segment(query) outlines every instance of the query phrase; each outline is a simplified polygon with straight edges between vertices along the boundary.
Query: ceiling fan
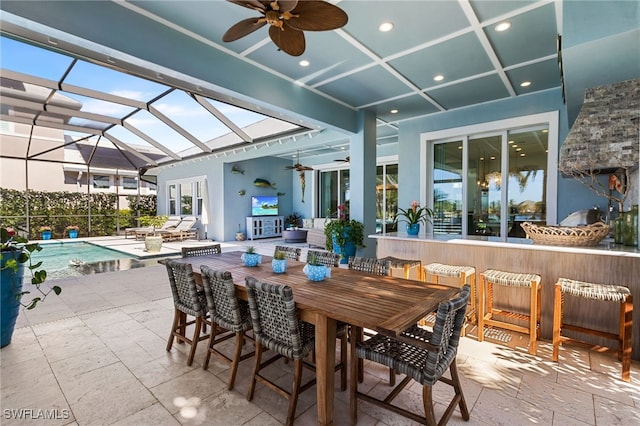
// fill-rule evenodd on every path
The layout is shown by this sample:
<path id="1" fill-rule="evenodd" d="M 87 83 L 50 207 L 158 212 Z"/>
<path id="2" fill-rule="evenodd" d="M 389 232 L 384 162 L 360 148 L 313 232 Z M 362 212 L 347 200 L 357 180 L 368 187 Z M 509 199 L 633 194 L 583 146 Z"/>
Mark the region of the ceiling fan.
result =
<path id="1" fill-rule="evenodd" d="M 339 159 L 333 160 L 337 162 L 342 162 L 349 163 L 350 161 L 350 156 L 348 156 L 344 159 Z"/>
<path id="2" fill-rule="evenodd" d="M 299 151 L 297 151 L 297 157 L 296 162 L 297 163 L 292 166 L 286 166 L 285 169 L 292 170 L 294 170 L 298 172 L 302 172 L 310 170 L 313 170 L 313 168 L 309 166 L 305 166 L 300 163 L 299 158 Z"/>
<path id="3" fill-rule="evenodd" d="M 223 37 L 223 42 L 229 42 L 237 40 L 253 32 L 267 24 L 270 25 L 269 36 L 279 49 L 293 56 L 300 56 L 305 50 L 305 40 L 303 31 L 321 31 L 337 29 L 345 25 L 348 20 L 347 14 L 340 8 L 324 1 L 270 0 L 227 0 L 233 3 L 260 12 L 263 17 L 245 19 L 237 23 L 227 30 Z"/>

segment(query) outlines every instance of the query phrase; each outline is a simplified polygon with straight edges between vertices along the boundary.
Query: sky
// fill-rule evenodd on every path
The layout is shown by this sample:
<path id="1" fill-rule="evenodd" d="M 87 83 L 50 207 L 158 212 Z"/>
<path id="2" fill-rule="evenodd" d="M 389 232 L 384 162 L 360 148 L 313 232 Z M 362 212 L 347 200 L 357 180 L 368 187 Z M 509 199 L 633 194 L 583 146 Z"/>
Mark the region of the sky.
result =
<path id="1" fill-rule="evenodd" d="M 64 83 L 97 90 L 110 94 L 147 103 L 171 88 L 170 87 L 87 62 L 79 60 L 66 77 Z M 59 81 L 73 61 L 71 57 L 4 37 L 0 37 L 0 63 L 2 68 L 55 81 Z M 173 91 L 152 105 L 202 142 L 227 134 L 230 130 L 187 94 L 181 91 Z M 192 147 L 194 145 L 148 112 L 143 110 L 128 118 L 127 122 L 166 146 L 177 151 Z M 121 118 L 135 110 L 131 107 L 66 92 L 59 92 L 82 103 L 82 111 Z M 210 103 L 222 112 L 241 128 L 264 119 L 262 115 L 209 99 Z M 150 146 L 147 142 L 121 126 L 117 126 L 108 132 L 124 142 L 137 145 Z M 87 124 L 86 120 L 75 119 L 71 124 Z M 83 137 L 73 132 L 68 132 L 73 136 Z"/>

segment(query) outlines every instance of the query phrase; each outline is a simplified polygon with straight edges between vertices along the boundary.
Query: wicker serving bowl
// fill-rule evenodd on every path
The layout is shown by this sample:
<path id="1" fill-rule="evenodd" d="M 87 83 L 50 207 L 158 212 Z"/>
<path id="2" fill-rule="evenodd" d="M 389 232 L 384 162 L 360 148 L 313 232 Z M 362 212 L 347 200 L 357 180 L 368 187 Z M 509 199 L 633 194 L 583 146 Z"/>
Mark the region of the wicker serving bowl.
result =
<path id="1" fill-rule="evenodd" d="M 521 225 L 528 237 L 536 244 L 566 246 L 593 246 L 597 244 L 609 234 L 610 227 L 602 222 L 597 222 L 591 225 L 579 226 L 541 226 L 528 222 L 521 223 Z"/>

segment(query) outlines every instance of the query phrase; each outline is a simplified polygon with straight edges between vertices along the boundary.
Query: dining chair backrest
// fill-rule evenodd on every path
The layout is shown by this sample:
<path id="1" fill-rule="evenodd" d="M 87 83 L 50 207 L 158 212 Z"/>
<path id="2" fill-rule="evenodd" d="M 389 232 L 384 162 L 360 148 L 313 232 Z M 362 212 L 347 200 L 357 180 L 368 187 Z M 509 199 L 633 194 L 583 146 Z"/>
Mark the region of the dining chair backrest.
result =
<path id="1" fill-rule="evenodd" d="M 326 251 L 312 250 L 307 250 L 307 260 L 314 255 L 317 263 L 322 264 L 326 266 L 333 267 L 338 267 L 340 259 L 340 254 Z"/>
<path id="2" fill-rule="evenodd" d="M 314 341 L 305 339 L 304 344 L 299 327 L 300 323 L 297 316 L 295 303 L 291 287 L 284 285 L 280 285 L 257 280 L 253 277 L 246 277 L 246 286 L 253 331 L 256 341 L 265 347 L 289 358 L 300 359 L 313 349 Z"/>
<path id="3" fill-rule="evenodd" d="M 430 350 L 427 356 L 425 365 L 423 369 L 423 383 L 435 384 L 456 357 L 462 330 L 464 324 L 467 305 L 469 301 L 471 289 L 468 284 L 463 286 L 459 294 L 454 298 L 440 303 L 436 315 L 436 319 L 430 341 L 431 345 L 435 346 L 438 350 Z"/>
<path id="4" fill-rule="evenodd" d="M 212 245 L 203 246 L 187 247 L 182 247 L 181 252 L 183 258 L 188 257 L 203 256 L 208 255 L 217 254 L 221 253 L 221 244 L 214 244 Z"/>
<path id="5" fill-rule="evenodd" d="M 284 253 L 286 259 L 298 261 L 300 260 L 301 248 L 286 246 L 276 245 L 274 251 L 274 255 L 279 251 Z"/>
<path id="6" fill-rule="evenodd" d="M 171 288 L 175 307 L 179 310 L 194 316 L 203 316 L 206 308 L 206 299 L 203 293 L 198 291 L 191 264 L 183 263 L 171 260 L 167 260 L 165 265 L 168 273 Z"/>
<path id="7" fill-rule="evenodd" d="M 356 257 L 352 256 L 349 258 L 348 265 L 349 269 L 370 273 L 376 275 L 389 275 L 389 262 L 386 260 L 374 258 Z"/>
<path id="8" fill-rule="evenodd" d="M 249 329 L 250 325 L 249 318 L 243 315 L 240 304 L 235 292 L 235 286 L 232 279 L 232 274 L 227 271 L 218 271 L 203 265 L 201 268 L 201 275 L 209 313 L 212 321 L 229 331 L 237 332 Z"/>

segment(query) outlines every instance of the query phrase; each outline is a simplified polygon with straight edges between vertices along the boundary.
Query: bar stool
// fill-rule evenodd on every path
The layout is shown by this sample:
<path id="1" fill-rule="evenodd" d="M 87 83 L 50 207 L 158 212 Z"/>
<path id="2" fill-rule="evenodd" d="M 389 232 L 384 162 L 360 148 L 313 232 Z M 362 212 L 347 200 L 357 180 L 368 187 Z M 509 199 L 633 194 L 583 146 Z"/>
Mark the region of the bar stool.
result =
<path id="1" fill-rule="evenodd" d="M 421 260 L 414 260 L 397 258 L 392 256 L 388 256 L 381 259 L 389 262 L 389 273 L 391 276 L 395 276 L 394 274 L 396 269 L 402 269 L 403 278 L 408 279 L 413 279 L 423 281 L 423 277 L 422 273 L 423 269 Z M 413 278 L 411 272 L 415 270 L 415 275 Z"/>
<path id="2" fill-rule="evenodd" d="M 553 352 L 552 357 L 553 361 L 558 361 L 559 347 L 563 342 L 587 343 L 576 338 L 572 338 L 560 335 L 562 331 L 568 330 L 618 341 L 618 359 L 622 361 L 622 380 L 630 381 L 632 321 L 632 313 L 633 309 L 632 298 L 629 288 L 617 285 L 597 284 L 584 282 L 560 277 L 555 285 L 554 300 L 553 339 Z M 605 302 L 616 302 L 620 304 L 618 334 L 610 333 L 579 326 L 563 323 L 563 307 L 565 294 Z"/>
<path id="3" fill-rule="evenodd" d="M 481 273 L 482 283 L 479 293 L 478 314 L 478 341 L 484 341 L 484 324 L 530 335 L 529 354 L 537 355 L 537 348 L 536 341 L 538 337 L 538 328 L 540 323 L 541 287 L 541 278 L 538 274 L 515 273 L 489 269 Z M 530 289 L 530 310 L 528 315 L 506 310 L 494 309 L 493 304 L 493 284 L 504 286 L 526 288 Z M 493 319 L 493 315 L 503 315 L 529 322 L 529 327 L 522 326 Z M 486 301 L 486 312 L 485 309 L 485 299 Z"/>
<path id="4" fill-rule="evenodd" d="M 475 281 L 476 277 L 476 272 L 475 267 L 463 265 L 453 265 L 437 263 L 431 263 L 423 267 L 423 280 L 430 283 L 448 285 L 454 285 L 460 288 L 466 284 L 469 284 L 471 288 L 470 299 L 465 316 L 465 324 L 462 330 L 462 336 L 466 336 L 466 328 L 470 325 L 476 324 L 476 285 Z"/>

